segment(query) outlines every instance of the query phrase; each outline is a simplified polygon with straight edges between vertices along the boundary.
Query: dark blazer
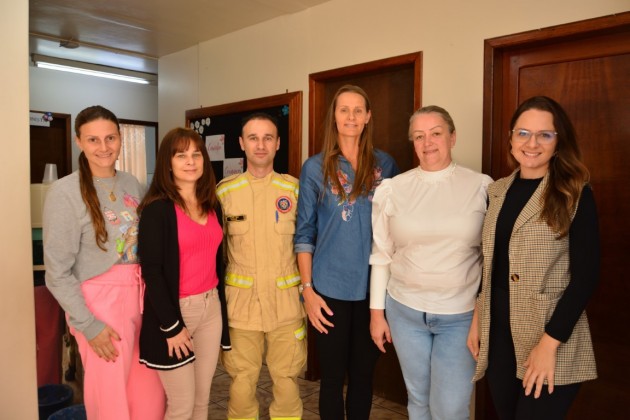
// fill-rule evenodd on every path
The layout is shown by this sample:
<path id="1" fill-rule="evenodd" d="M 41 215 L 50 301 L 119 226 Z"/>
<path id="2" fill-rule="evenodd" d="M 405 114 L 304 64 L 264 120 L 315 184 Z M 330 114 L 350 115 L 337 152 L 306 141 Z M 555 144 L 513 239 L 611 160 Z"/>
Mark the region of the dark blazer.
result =
<path id="1" fill-rule="evenodd" d="M 175 357 L 169 357 L 166 339 L 177 335 L 185 326 L 179 306 L 179 251 L 177 221 L 174 203 L 166 200 L 160 200 L 152 203 L 143 209 L 139 222 L 138 253 L 146 288 L 144 298 L 144 308 L 140 338 L 140 362 L 153 369 L 170 370 L 195 361 L 194 353 L 180 360 Z M 224 274 L 225 266 L 221 242 L 216 257 L 216 264 L 219 281 L 218 287 L 223 323 L 221 345 L 224 350 L 230 350 L 230 344 L 224 286 Z M 222 212 L 219 204 L 215 209 L 218 221 L 222 224 Z"/>
<path id="2" fill-rule="evenodd" d="M 521 212 L 514 225 L 509 245 L 509 265 L 510 323 L 514 343 L 517 367 L 516 376 L 522 380 L 526 369 L 524 364 L 532 349 L 537 345 L 545 331 L 545 327 L 571 279 L 569 263 L 569 236 L 559 238 L 540 217 L 542 209 L 542 198 L 550 178 L 547 174 Z M 490 324 L 491 320 L 490 303 L 496 223 L 507 193 L 518 171 L 510 176 L 500 179 L 488 187 L 489 205 L 482 232 L 483 264 L 483 277 L 482 288 L 477 304 L 480 327 L 480 350 L 474 381 L 483 377 L 488 364 Z M 586 313 L 582 312 L 568 341 L 559 345 L 557 352 L 555 375 L 555 385 L 563 385 L 595 379 L 597 375 L 592 343 Z M 577 211 L 577 206 L 572 215 Z"/>

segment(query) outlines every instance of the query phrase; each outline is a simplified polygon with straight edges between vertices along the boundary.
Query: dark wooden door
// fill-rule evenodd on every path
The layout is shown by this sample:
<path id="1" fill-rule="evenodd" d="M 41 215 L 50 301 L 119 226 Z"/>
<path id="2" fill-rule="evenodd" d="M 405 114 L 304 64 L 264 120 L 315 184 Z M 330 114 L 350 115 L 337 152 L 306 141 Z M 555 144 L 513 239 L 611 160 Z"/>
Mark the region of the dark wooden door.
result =
<path id="1" fill-rule="evenodd" d="M 313 74 L 309 76 L 310 87 L 309 98 L 309 156 L 321 152 L 322 140 L 320 132 L 327 110 L 336 91 L 345 84 L 351 84 L 359 86 L 365 90 L 372 104 L 372 116 L 371 120 L 374 124 L 374 146 L 393 156 L 402 172 L 417 166 L 412 144 L 408 140 L 408 121 L 411 114 L 420 106 L 421 90 L 421 53 L 414 53 Z M 387 344 L 387 353 L 381 356 L 375 369 L 374 394 L 406 405 L 407 395 L 401 371 L 394 347 Z M 307 365 L 307 378 L 313 380 L 319 379 L 319 363 L 317 359 L 314 339 L 309 339 L 309 355 Z M 314 337 L 315 332 L 309 324 L 309 336 Z"/>
<path id="2" fill-rule="evenodd" d="M 71 153 L 71 135 L 70 120 L 71 116 L 68 114 L 52 113 L 52 119 L 49 126 L 42 126 L 30 125 L 30 179 L 31 184 L 41 183 L 43 176 L 46 163 L 53 163 L 57 165 L 58 179 L 72 172 Z M 41 113 L 37 111 L 30 111 L 33 113 Z"/>
<path id="3" fill-rule="evenodd" d="M 571 419 L 607 419 L 630 418 L 630 309 L 630 287 L 626 277 L 630 270 L 630 246 L 627 241 L 630 236 L 630 189 L 627 159 L 630 154 L 630 12 L 620 15 L 575 23 L 486 41 L 486 71 L 484 109 L 484 171 L 496 179 L 510 173 L 507 163 L 509 120 L 519 102 L 534 95 L 545 95 L 556 99 L 566 110 L 575 126 L 584 160 L 591 173 L 591 181 L 598 209 L 602 252 L 601 282 L 594 297 L 587 307 L 598 367 L 599 379 L 584 384 L 570 414 Z M 478 386 L 477 418 L 494 418 L 486 389 Z"/>

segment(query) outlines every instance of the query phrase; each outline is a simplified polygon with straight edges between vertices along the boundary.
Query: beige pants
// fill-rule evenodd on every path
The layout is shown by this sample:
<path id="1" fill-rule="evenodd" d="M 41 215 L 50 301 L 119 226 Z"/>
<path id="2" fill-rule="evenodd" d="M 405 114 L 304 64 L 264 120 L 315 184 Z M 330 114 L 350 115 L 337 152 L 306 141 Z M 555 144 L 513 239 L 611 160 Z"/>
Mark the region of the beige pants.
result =
<path id="1" fill-rule="evenodd" d="M 190 296 L 180 299 L 180 309 L 187 328 L 192 338 L 195 356 L 194 362 L 172 370 L 158 372 L 167 396 L 167 408 L 164 420 L 186 419 L 201 420 L 207 420 L 211 385 L 218 359 L 222 329 L 222 321 L 219 298 L 216 288 L 204 293 Z"/>
<path id="2" fill-rule="evenodd" d="M 265 341 L 267 345 L 266 361 L 273 383 L 273 400 L 269 409 L 271 419 L 300 419 L 302 415 L 302 402 L 300 398 L 297 378 L 306 361 L 306 355 L 305 324 L 300 320 L 267 333 L 260 331 L 249 331 L 240 329 L 230 328 L 230 335 L 232 350 L 222 353 L 222 363 L 233 380 L 230 389 L 228 405 L 228 419 L 257 419 L 259 414 L 259 406 L 256 396 L 256 388 L 262 363 Z"/>

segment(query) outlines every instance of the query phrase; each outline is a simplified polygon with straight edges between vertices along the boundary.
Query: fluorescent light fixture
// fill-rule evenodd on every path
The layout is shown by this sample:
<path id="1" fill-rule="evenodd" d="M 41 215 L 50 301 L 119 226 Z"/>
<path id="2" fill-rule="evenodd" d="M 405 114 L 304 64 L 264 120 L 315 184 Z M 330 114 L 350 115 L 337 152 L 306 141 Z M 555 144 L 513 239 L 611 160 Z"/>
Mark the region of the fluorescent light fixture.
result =
<path id="1" fill-rule="evenodd" d="M 62 71 L 93 76 L 106 78 L 136 83 L 145 84 L 151 83 L 147 80 L 142 78 L 122 75 L 99 71 L 78 68 L 69 66 L 50 63 L 42 62 L 36 62 L 35 66 L 42 68 Z"/>
<path id="2" fill-rule="evenodd" d="M 142 84 L 157 84 L 157 77 L 153 74 L 139 72 L 92 64 L 63 59 L 32 54 L 32 62 L 37 67 L 99 77 Z"/>

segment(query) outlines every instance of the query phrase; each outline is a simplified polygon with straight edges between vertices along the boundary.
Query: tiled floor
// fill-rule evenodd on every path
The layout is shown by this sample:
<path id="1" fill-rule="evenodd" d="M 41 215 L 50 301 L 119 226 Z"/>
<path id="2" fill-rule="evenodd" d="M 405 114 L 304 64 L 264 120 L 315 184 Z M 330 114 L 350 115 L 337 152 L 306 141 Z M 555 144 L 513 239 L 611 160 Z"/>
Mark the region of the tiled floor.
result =
<path id="1" fill-rule="evenodd" d="M 230 378 L 219 362 L 213 382 L 210 401 L 209 420 L 223 420 L 227 418 L 227 403 L 229 391 Z M 379 397 L 374 396 L 370 420 L 397 420 L 408 419 L 406 407 Z M 299 378 L 300 391 L 304 407 L 303 420 L 314 420 L 319 419 L 318 411 L 319 383 Z M 257 388 L 257 394 L 260 406 L 260 420 L 270 420 L 268 408 L 272 400 L 272 382 L 266 366 L 263 366 Z"/>
<path id="2" fill-rule="evenodd" d="M 213 381 L 210 400 L 209 420 L 227 420 L 227 404 L 229 392 L 230 378 L 219 361 Z M 302 377 L 298 379 L 300 384 L 300 391 L 304 407 L 303 420 L 319 420 L 318 406 L 319 392 L 319 382 L 308 381 Z M 399 420 L 408 419 L 406 407 L 379 397 L 374 397 L 371 412 L 370 420 Z M 272 383 L 267 367 L 263 366 L 259 380 L 257 391 L 258 400 L 260 405 L 260 420 L 270 420 L 268 409 L 272 399 Z M 75 391 L 75 404 L 82 404 L 82 390 L 75 380 L 67 382 Z M 66 370 L 69 357 L 64 353 L 64 373 Z"/>

